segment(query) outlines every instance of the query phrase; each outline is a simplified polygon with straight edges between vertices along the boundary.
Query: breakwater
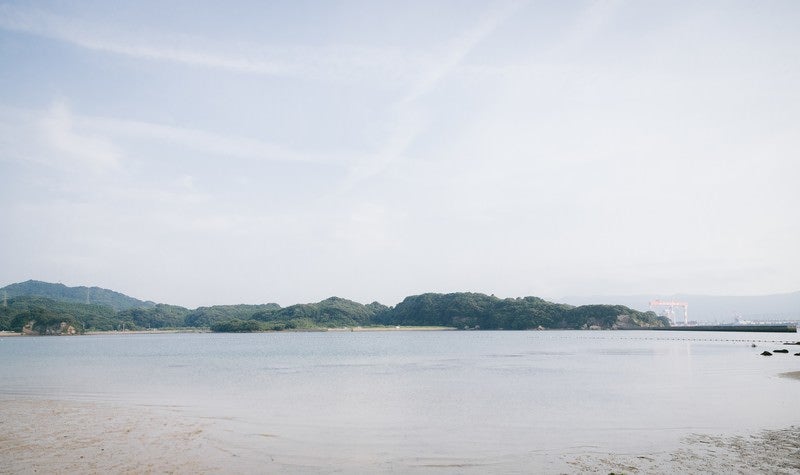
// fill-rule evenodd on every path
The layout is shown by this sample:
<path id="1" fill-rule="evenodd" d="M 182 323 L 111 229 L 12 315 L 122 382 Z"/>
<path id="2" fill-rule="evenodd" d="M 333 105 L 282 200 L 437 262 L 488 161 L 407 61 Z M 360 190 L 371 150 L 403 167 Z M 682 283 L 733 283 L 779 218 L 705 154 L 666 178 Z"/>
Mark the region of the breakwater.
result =
<path id="1" fill-rule="evenodd" d="M 631 328 L 628 330 L 676 331 L 702 331 L 725 332 L 757 332 L 761 333 L 765 332 L 772 333 L 797 333 L 797 324 L 786 324 L 784 325 L 708 325 L 680 326 L 653 328 Z"/>

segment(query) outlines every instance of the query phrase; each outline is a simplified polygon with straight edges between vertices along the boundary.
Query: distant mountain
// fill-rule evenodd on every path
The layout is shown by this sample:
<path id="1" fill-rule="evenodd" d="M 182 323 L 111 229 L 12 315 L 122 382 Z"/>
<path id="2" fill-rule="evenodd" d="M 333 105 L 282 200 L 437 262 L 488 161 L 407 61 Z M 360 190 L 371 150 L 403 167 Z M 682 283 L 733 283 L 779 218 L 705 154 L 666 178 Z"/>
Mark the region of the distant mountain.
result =
<path id="1" fill-rule="evenodd" d="M 572 305 L 601 304 L 618 304 L 642 311 L 648 310 L 650 301 L 658 299 L 679 301 L 688 303 L 688 310 L 689 320 L 704 322 L 733 323 L 737 318 L 742 320 L 763 321 L 795 321 L 800 320 L 800 291 L 796 292 L 757 296 L 716 296 L 683 294 L 661 295 L 594 296 L 566 297 L 561 300 Z"/>
<path id="2" fill-rule="evenodd" d="M 118 292 L 97 287 L 69 287 L 59 283 L 50 283 L 32 280 L 24 282 L 11 284 L 0 289 L 0 299 L 5 297 L 9 298 L 27 296 L 43 297 L 57 301 L 108 306 L 117 311 L 138 308 L 148 308 L 156 306 L 154 302 L 138 300 Z"/>
<path id="3" fill-rule="evenodd" d="M 96 287 L 73 287 L 31 280 L 0 288 L 0 331 L 46 334 L 59 334 L 98 330 L 181 328 L 190 327 L 232 332 L 295 329 L 311 329 L 378 325 L 395 326 L 442 326 L 463 329 L 506 330 L 547 329 L 599 329 L 661 327 L 668 326 L 669 322 L 651 312 L 641 312 L 618 304 L 574 306 L 549 302 L 536 297 L 512 298 L 503 299 L 479 293 L 424 294 L 407 297 L 394 308 L 375 302 L 366 305 L 335 296 L 316 303 L 298 304 L 283 308 L 274 303 L 255 305 L 219 305 L 191 310 L 183 307 L 143 301 L 109 290 Z"/>

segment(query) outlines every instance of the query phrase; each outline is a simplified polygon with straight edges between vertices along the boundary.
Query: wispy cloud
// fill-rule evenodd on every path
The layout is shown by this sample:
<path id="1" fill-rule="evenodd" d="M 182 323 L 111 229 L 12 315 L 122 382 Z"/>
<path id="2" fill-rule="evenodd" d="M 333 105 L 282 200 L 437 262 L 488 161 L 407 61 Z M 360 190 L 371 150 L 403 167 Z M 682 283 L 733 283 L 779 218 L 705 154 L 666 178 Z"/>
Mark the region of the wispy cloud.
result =
<path id="1" fill-rule="evenodd" d="M 168 143 L 192 150 L 200 151 L 206 154 L 217 155 L 233 158 L 239 158 L 269 161 L 298 162 L 326 164 L 342 164 L 352 160 L 352 154 L 332 152 L 320 153 L 302 152 L 268 142 L 247 137 L 220 134 L 202 130 L 147 122 L 98 117 L 81 117 L 80 122 L 93 130 L 113 136 Z"/>
<path id="2" fill-rule="evenodd" d="M 57 40 L 87 49 L 151 61 L 164 61 L 191 66 L 253 74 L 348 82 L 369 81 L 371 88 L 398 87 L 404 90 L 395 101 L 387 106 L 393 117 L 392 129 L 381 147 L 369 156 L 359 153 L 338 154 L 334 153 L 316 154 L 297 151 L 251 138 L 222 135 L 216 133 L 160 124 L 96 117 L 70 117 L 73 122 L 100 135 L 130 137 L 166 142 L 205 152 L 243 158 L 321 163 L 339 163 L 350 167 L 350 173 L 342 188 L 348 189 L 360 182 L 385 170 L 402 155 L 426 127 L 426 116 L 420 102 L 463 62 L 466 56 L 516 10 L 520 2 L 507 2 L 496 5 L 471 27 L 442 45 L 433 47 L 428 51 L 411 51 L 348 45 L 326 45 L 313 48 L 296 46 L 280 47 L 251 44 L 243 44 L 152 32 L 134 34 L 112 25 L 100 25 L 74 17 L 66 17 L 41 8 L 16 5 L 0 5 L 0 28 Z"/>
<path id="3" fill-rule="evenodd" d="M 607 27 L 609 22 L 623 5 L 625 0 L 609 0 L 605 1 L 592 2 L 582 11 L 570 28 L 566 29 L 565 33 L 560 42 L 550 54 L 564 54 L 583 47 L 589 42 L 593 41 L 602 30 Z"/>
<path id="4" fill-rule="evenodd" d="M 112 142 L 101 136 L 85 133 L 75 129 L 73 116 L 66 104 L 62 102 L 56 102 L 52 107 L 42 118 L 40 123 L 44 138 L 51 147 L 72 160 L 76 160 L 96 171 L 106 170 L 119 167 L 120 163 L 121 153 Z"/>
<path id="5" fill-rule="evenodd" d="M 457 36 L 445 45 L 426 69 L 417 76 L 408 90 L 393 106 L 395 113 L 395 126 L 381 150 L 365 159 L 351 170 L 350 175 L 344 183 L 342 189 L 348 190 L 360 182 L 383 172 L 402 156 L 415 139 L 425 128 L 426 119 L 419 103 L 459 66 L 474 48 L 487 38 L 508 18 L 520 7 L 521 1 L 502 4 L 486 13 L 476 25 Z"/>
<path id="6" fill-rule="evenodd" d="M 222 134 L 196 129 L 149 122 L 76 114 L 64 100 L 55 101 L 47 110 L 24 109 L 0 106 L 0 142 L 5 145 L 3 159 L 44 161 L 52 162 L 52 155 L 41 151 L 34 153 L 27 142 L 36 141 L 54 151 L 98 169 L 119 167 L 129 155 L 125 145 L 131 141 L 146 143 L 159 143 L 214 156 L 259 161 L 294 162 L 347 166 L 360 158 L 358 153 L 347 151 L 327 151 L 323 153 L 301 151 L 265 141 L 248 137 Z M 45 161 L 42 154 L 50 157 Z"/>
<path id="7" fill-rule="evenodd" d="M 521 2 L 513 2 L 504 4 L 486 13 L 478 23 L 450 41 L 442 50 L 441 54 L 432 62 L 432 66 L 419 75 L 411 89 L 401 102 L 413 102 L 430 92 L 446 77 L 457 68 L 471 51 L 494 32 L 510 15 L 520 7 Z"/>
<path id="8" fill-rule="evenodd" d="M 187 38 L 166 40 L 160 37 L 158 41 L 148 43 L 132 38 L 126 38 L 123 31 L 109 31 L 73 18 L 67 18 L 36 8 L 29 8 L 12 5 L 0 5 L 0 28 L 21 32 L 67 42 L 88 49 L 152 60 L 172 61 L 192 65 L 261 74 L 290 74 L 293 66 L 281 62 L 243 56 L 221 56 L 203 52 L 199 49 L 190 49 L 175 47 L 179 43 L 186 43 Z"/>
<path id="9" fill-rule="evenodd" d="M 251 74 L 345 82 L 380 79 L 376 84 L 399 84 L 408 80 L 411 72 L 425 67 L 432 58 L 418 52 L 411 53 L 397 49 L 341 44 L 327 45 L 313 48 L 294 45 L 268 45 L 231 41 L 217 41 L 207 38 L 151 31 L 145 35 L 109 25 L 102 25 L 85 21 L 79 18 L 61 16 L 44 9 L 14 5 L 0 5 L 0 28 L 61 41 L 90 50 L 125 56 L 143 60 L 170 62 L 183 65 Z"/>

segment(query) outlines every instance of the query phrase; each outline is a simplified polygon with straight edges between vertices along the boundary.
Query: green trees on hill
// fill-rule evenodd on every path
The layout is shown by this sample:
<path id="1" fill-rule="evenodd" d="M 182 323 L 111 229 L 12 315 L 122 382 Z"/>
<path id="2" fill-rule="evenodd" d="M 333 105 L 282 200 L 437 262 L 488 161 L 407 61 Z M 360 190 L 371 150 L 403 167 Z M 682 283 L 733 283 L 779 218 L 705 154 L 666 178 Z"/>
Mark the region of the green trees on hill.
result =
<path id="1" fill-rule="evenodd" d="M 520 330 L 536 328 L 554 328 L 575 329 L 596 327 L 607 328 L 624 325 L 631 326 L 667 326 L 664 321 L 658 320 L 653 312 L 643 313 L 621 306 L 597 305 L 577 307 L 552 303 L 536 297 L 512 298 L 504 299 L 477 293 L 463 293 L 437 294 L 430 293 L 408 297 L 395 307 L 377 317 L 379 323 L 391 325 L 430 325 L 454 327 L 464 329 L 505 329 Z"/>
<path id="2" fill-rule="evenodd" d="M 155 328 L 153 329 L 182 327 L 186 326 L 185 320 L 190 311 L 184 307 L 162 304 L 158 304 L 153 307 L 145 308 L 137 308 L 121 311 L 116 314 L 116 317 L 126 323 L 126 328 L 136 329 L 139 328 Z"/>
<path id="3" fill-rule="evenodd" d="M 215 323 L 211 326 L 211 330 L 215 332 L 242 333 L 261 331 L 265 331 L 265 326 L 257 320 L 248 320 L 232 319 L 222 322 Z"/>
<path id="4" fill-rule="evenodd" d="M 0 288 L 0 295 L 9 297 L 28 296 L 34 296 L 48 298 L 56 301 L 98 305 L 109 307 L 116 311 L 134 308 L 151 307 L 156 305 L 152 302 L 142 301 L 111 290 L 94 287 L 69 287 L 59 283 L 50 283 L 32 280 L 13 284 Z"/>
<path id="5" fill-rule="evenodd" d="M 5 306 L 0 306 L 0 330 L 20 332 L 26 327 L 33 333 L 57 333 L 62 323 L 78 332 L 85 330 L 150 329 L 185 327 L 210 328 L 214 331 L 234 332 L 364 326 L 374 325 L 433 326 L 455 327 L 459 329 L 506 330 L 520 330 L 541 328 L 581 329 L 592 328 L 659 327 L 669 326 L 668 320 L 651 312 L 639 312 L 620 305 L 588 305 L 576 307 L 548 302 L 537 297 L 509 298 L 503 299 L 478 293 L 423 294 L 408 297 L 393 308 L 374 302 L 367 305 L 337 297 L 331 297 L 316 303 L 298 304 L 283 308 L 274 303 L 259 305 L 223 305 L 198 308 L 194 310 L 172 305 L 145 303 L 141 306 L 116 310 L 110 306 L 75 302 L 69 291 L 63 300 L 38 296 L 15 296 L 8 298 Z M 34 281 L 25 283 L 45 293 L 58 294 L 64 289 L 42 287 Z"/>
<path id="6" fill-rule="evenodd" d="M 107 329 L 112 329 L 114 312 L 112 308 L 95 305 L 89 305 L 55 301 L 48 298 L 23 296 L 6 299 L 6 306 L 0 306 L 0 330 L 5 331 L 22 332 L 27 325 L 32 333 L 48 334 L 59 333 L 60 323 L 65 323 L 67 327 L 72 326 L 78 334 L 88 326 L 104 327 L 109 324 Z"/>
<path id="7" fill-rule="evenodd" d="M 428 293 L 416 296 L 408 297 L 390 311 L 379 316 L 379 322 L 390 325 L 412 325 L 453 326 L 459 328 L 480 326 L 487 323 L 491 316 L 492 299 L 497 299 L 483 294 L 471 293 L 441 294 Z"/>
<path id="8" fill-rule="evenodd" d="M 331 297 L 320 302 L 308 304 L 297 304 L 279 310 L 270 315 L 257 315 L 265 321 L 290 321 L 300 319 L 310 320 L 319 326 L 328 327 L 340 327 L 373 325 L 375 316 L 385 312 L 388 308 L 376 302 L 366 305 L 338 297 Z"/>
<path id="9" fill-rule="evenodd" d="M 52 334 L 82 333 L 82 327 L 78 321 L 73 317 L 68 315 L 60 315 L 46 309 L 39 307 L 35 307 L 20 313 L 19 313 L 12 318 L 10 326 L 20 332 L 26 331 L 31 333 L 43 335 Z"/>
<path id="10" fill-rule="evenodd" d="M 184 320 L 184 325 L 191 327 L 211 327 L 215 324 L 234 319 L 245 320 L 252 319 L 255 314 L 270 314 L 282 308 L 278 304 L 272 303 L 258 305 L 221 305 L 206 307 L 200 307 L 187 313 Z"/>
<path id="11" fill-rule="evenodd" d="M 11 331 L 21 331 L 20 323 L 24 317 L 21 315 L 43 315 L 37 312 L 44 312 L 44 315 L 59 317 L 66 321 L 74 321 L 82 328 L 113 329 L 115 313 L 112 308 L 98 305 L 89 305 L 70 302 L 63 302 L 41 297 L 21 296 L 8 299 L 5 307 L 0 307 L 0 324 L 3 326 L 2 330 Z"/>
<path id="12" fill-rule="evenodd" d="M 275 304 L 270 307 L 261 309 L 249 315 L 240 315 L 227 320 L 221 319 L 210 326 L 212 331 L 229 332 L 258 331 L 276 331 L 296 329 L 308 329 L 315 328 L 364 326 L 374 324 L 374 317 L 389 309 L 377 302 L 367 305 L 336 297 L 331 297 L 320 302 L 307 304 L 297 304 L 282 309 Z"/>
<path id="13" fill-rule="evenodd" d="M 477 293 L 460 293 L 442 294 L 428 293 L 408 297 L 392 309 L 376 302 L 368 305 L 334 297 L 312 304 L 299 304 L 281 309 L 256 312 L 250 319 L 279 327 L 249 325 L 260 330 L 293 328 L 366 326 L 370 325 L 441 326 L 463 329 L 505 330 L 521 330 L 539 328 L 583 329 L 590 328 L 614 328 L 652 326 L 669 326 L 669 321 L 650 312 L 639 312 L 623 306 L 595 305 L 576 307 L 548 302 L 536 297 L 502 299 Z M 246 326 L 240 320 L 229 326 L 211 326 L 214 331 L 245 331 Z"/>
<path id="14" fill-rule="evenodd" d="M 311 329 L 319 327 L 312 321 L 307 319 L 293 319 L 286 321 L 271 321 L 265 322 L 254 319 L 247 320 L 233 319 L 216 323 L 210 327 L 211 331 L 218 332 L 236 333 L 266 331 L 277 331 L 301 329 Z"/>

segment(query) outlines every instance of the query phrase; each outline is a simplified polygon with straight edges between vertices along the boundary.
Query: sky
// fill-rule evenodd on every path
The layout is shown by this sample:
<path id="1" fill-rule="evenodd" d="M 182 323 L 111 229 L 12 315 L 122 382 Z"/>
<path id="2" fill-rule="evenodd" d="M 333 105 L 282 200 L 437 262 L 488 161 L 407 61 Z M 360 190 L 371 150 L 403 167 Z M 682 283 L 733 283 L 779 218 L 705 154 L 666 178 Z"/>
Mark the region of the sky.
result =
<path id="1" fill-rule="evenodd" d="M 282 305 L 316 301 L 332 296 L 394 305 L 410 294 L 473 291 L 501 297 L 681 293 L 752 296 L 800 289 L 800 1 L 748 1 L 264 1 L 0 2 L 0 286 L 29 279 L 108 288 L 142 299 L 193 307 L 216 304 L 277 302 Z"/>

